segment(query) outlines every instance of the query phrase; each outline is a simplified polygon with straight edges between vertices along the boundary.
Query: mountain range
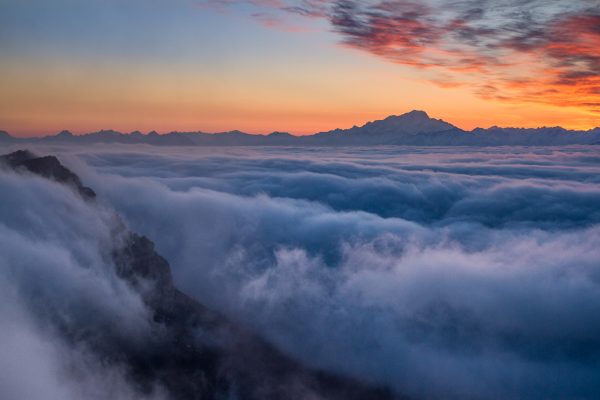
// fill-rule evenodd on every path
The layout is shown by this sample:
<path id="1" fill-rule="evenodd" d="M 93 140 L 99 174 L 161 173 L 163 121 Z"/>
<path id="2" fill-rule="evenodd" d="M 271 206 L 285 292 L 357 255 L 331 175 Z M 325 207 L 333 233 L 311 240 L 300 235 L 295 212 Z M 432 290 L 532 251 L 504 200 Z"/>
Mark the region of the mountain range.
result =
<path id="1" fill-rule="evenodd" d="M 275 132 L 264 135 L 244 133 L 238 130 L 218 133 L 194 132 L 173 132 L 162 134 L 153 131 L 147 134 L 139 132 L 124 133 L 112 130 L 103 130 L 80 135 L 75 135 L 66 130 L 54 135 L 30 138 L 17 138 L 4 131 L 0 131 L 0 143 L 46 143 L 67 144 L 110 143 L 191 146 L 197 145 L 204 146 L 334 146 L 356 145 L 361 146 L 394 145 L 425 146 L 498 146 L 511 145 L 530 146 L 581 145 L 600 144 L 600 127 L 588 130 L 570 130 L 560 127 L 518 128 L 506 128 L 494 126 L 486 129 L 478 128 L 469 131 L 463 130 L 443 120 L 432 118 L 424 111 L 414 110 L 405 114 L 392 116 L 347 129 L 339 129 L 302 136 L 297 136 L 284 132 Z"/>

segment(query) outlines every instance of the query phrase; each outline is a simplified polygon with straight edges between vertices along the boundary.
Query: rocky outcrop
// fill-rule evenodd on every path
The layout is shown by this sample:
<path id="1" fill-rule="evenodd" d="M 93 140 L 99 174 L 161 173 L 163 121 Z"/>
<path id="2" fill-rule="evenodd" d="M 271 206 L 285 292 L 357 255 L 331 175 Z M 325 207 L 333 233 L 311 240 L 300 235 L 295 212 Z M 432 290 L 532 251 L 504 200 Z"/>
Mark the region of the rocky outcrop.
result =
<path id="1" fill-rule="evenodd" d="M 84 198 L 88 200 L 94 199 L 96 195 L 91 188 L 83 186 L 78 176 L 62 165 L 56 157 L 52 156 L 47 156 L 39 157 L 27 150 L 20 150 L 0 157 L 0 164 L 4 164 L 16 170 L 26 170 L 30 172 L 68 185 L 75 189 Z"/>
<path id="2" fill-rule="evenodd" d="M 178 290 L 173 283 L 169 264 L 155 249 L 154 243 L 150 239 L 129 231 L 119 218 L 115 217 L 117 222 L 114 234 L 115 242 L 111 252 L 116 274 L 138 293 L 151 315 L 150 332 L 142 342 L 121 337 L 109 331 L 87 333 L 75 332 L 69 327 L 63 327 L 63 335 L 81 340 L 105 362 L 124 366 L 129 378 L 145 393 L 157 386 L 164 388 L 171 399 L 306 399 L 386 399 L 395 397 L 390 391 L 338 376 L 305 367 L 287 357 L 259 337 L 199 303 Z M 53 156 L 38 157 L 24 149 L 1 157 L 1 162 L 18 171 L 27 171 L 69 185 L 89 202 L 95 198 L 95 192 L 83 185 L 77 175 L 66 168 Z"/>

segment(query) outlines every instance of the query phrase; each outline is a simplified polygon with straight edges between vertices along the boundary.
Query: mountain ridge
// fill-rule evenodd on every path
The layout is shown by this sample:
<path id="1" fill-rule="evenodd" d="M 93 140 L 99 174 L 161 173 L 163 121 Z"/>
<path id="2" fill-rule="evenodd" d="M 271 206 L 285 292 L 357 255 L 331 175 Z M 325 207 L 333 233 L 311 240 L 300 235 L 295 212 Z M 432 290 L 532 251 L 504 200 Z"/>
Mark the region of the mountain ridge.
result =
<path id="1" fill-rule="evenodd" d="M 266 134 L 251 134 L 236 130 L 212 133 L 197 131 L 182 132 L 176 131 L 160 134 L 155 131 L 144 134 L 138 131 L 123 133 L 109 128 L 74 136 L 70 131 L 64 130 L 55 135 L 29 138 L 16 138 L 4 131 L 0 131 L 0 143 L 107 143 L 194 146 L 224 146 L 315 145 L 319 146 L 338 145 L 368 145 L 463 146 L 541 145 L 600 144 L 600 127 L 587 130 L 571 130 L 558 126 L 550 127 L 527 128 L 494 126 L 487 128 L 476 128 L 469 131 L 461 129 L 441 119 L 432 118 L 423 110 L 414 110 L 407 113 L 389 116 L 383 119 L 366 122 L 362 125 L 344 129 L 339 128 L 302 136 L 276 131 Z"/>

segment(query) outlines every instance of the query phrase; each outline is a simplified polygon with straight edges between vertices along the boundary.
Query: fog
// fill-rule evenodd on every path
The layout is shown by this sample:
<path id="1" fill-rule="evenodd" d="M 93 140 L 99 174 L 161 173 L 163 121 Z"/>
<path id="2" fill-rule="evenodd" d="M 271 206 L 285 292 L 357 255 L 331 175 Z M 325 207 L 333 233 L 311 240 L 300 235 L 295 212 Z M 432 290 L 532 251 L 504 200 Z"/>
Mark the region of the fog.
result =
<path id="1" fill-rule="evenodd" d="M 7 399 L 103 399 L 160 398 L 160 387 L 149 396 L 145 396 L 129 383 L 118 363 L 109 363 L 99 358 L 88 348 L 89 338 L 103 330 L 109 330 L 126 343 L 134 343 L 141 340 L 149 328 L 147 314 L 141 301 L 116 275 L 109 256 L 112 247 L 111 228 L 113 224 L 112 213 L 84 202 L 77 194 L 65 186 L 37 177 L 0 171 L 0 189 L 2 204 L 0 211 L 0 342 L 0 397 Z"/>
<path id="2" fill-rule="evenodd" d="M 43 147 L 36 152 L 54 154 L 98 193 L 99 207 L 87 205 L 60 185 L 33 177 L 20 177 L 13 173 L 1 173 L 2 208 L 0 223 L 1 304 L 2 344 L 11 343 L 0 363 L 1 370 L 22 366 L 22 376 L 33 375 L 37 385 L 20 386 L 3 373 L 2 390 L 47 390 L 58 398 L 75 398 L 83 389 L 90 393 L 107 380 L 114 383 L 114 393 L 128 399 L 135 391 L 117 370 L 102 371 L 84 349 L 66 347 L 47 325 L 67 315 L 70 329 L 115 328 L 126 338 L 143 337 L 147 318 L 139 299 L 112 275 L 106 251 L 111 238 L 111 209 L 116 210 L 133 230 L 150 237 L 170 264 L 177 286 L 194 298 L 255 331 L 285 353 L 307 365 L 389 386 L 399 393 L 426 399 L 597 398 L 600 390 L 600 149 L 589 147 L 537 148 L 310 148 L 199 148 L 113 147 L 100 145 L 87 147 Z M 72 379 L 68 386 L 60 383 L 71 378 L 72 365 L 87 365 L 88 379 Z"/>

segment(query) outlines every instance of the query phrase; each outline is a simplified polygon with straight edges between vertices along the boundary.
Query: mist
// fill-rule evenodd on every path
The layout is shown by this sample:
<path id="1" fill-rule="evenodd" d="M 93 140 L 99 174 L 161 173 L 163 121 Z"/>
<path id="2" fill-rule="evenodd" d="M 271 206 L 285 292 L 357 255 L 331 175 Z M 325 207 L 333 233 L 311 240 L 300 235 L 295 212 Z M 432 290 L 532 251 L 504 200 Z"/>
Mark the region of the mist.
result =
<path id="1" fill-rule="evenodd" d="M 15 343 L 5 348 L 42 389 L 56 398 L 76 398 L 120 374 L 118 368 L 98 373 L 101 360 L 87 359 L 85 348 L 66 348 L 48 326 L 62 315 L 68 315 L 71 330 L 112 327 L 128 340 L 137 341 L 149 329 L 143 303 L 110 272 L 111 210 L 118 212 L 131 229 L 151 238 L 170 264 L 176 285 L 193 298 L 262 336 L 286 354 L 303 364 L 392 388 L 397 393 L 425 399 L 596 398 L 600 390 L 600 193 L 600 151 L 591 147 L 531 148 L 368 148 L 186 148 L 116 147 L 99 145 L 83 148 L 72 146 L 43 147 L 40 151 L 55 154 L 97 192 L 99 206 L 90 206 L 56 183 L 9 173 L 0 174 L 3 197 L 0 228 L 2 305 L 2 343 Z M 124 377 L 114 383 L 116 396 L 137 397 L 136 390 Z M 71 366 L 84 364 L 90 379 L 72 380 Z M 15 386 L 15 380 L 5 380 L 0 391 L 36 390 L 37 386 Z M 42 361 L 29 365 L 31 347 L 40 349 Z M 0 368 L 7 371 L 10 361 L 0 361 Z M 150 395 L 160 396 L 160 387 Z"/>
<path id="2" fill-rule="evenodd" d="M 160 387 L 150 393 L 143 393 L 130 382 L 120 365 L 98 357 L 89 345 L 98 332 L 110 330 L 125 343 L 141 342 L 149 330 L 148 316 L 141 301 L 114 272 L 109 255 L 112 248 L 111 230 L 114 224 L 112 213 L 87 203 L 68 187 L 31 175 L 18 175 L 12 172 L 0 171 L 0 191 L 2 195 L 0 214 L 0 341 L 1 354 L 0 361 L 0 394 L 3 399 L 101 399 L 162 398 Z"/>

